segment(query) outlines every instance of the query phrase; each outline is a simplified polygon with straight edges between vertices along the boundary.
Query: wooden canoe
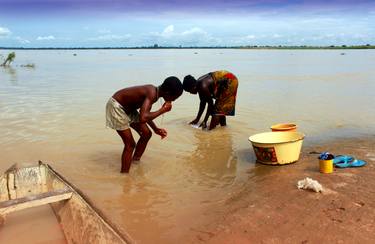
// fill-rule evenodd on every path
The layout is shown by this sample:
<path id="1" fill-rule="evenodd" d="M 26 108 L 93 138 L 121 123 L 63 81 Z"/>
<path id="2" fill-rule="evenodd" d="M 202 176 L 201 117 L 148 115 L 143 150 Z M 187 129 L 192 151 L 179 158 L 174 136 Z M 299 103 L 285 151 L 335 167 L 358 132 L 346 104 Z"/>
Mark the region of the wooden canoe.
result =
<path id="1" fill-rule="evenodd" d="M 12 212 L 32 207 L 49 204 L 56 216 L 58 221 L 61 225 L 67 242 L 76 244 L 81 243 L 135 243 L 128 234 L 116 227 L 99 209 L 95 207 L 91 200 L 78 189 L 47 164 L 39 162 L 39 165 L 34 167 L 25 167 L 19 168 L 15 165 L 8 169 L 0 178 L 0 227 L 6 223 L 5 216 Z"/>

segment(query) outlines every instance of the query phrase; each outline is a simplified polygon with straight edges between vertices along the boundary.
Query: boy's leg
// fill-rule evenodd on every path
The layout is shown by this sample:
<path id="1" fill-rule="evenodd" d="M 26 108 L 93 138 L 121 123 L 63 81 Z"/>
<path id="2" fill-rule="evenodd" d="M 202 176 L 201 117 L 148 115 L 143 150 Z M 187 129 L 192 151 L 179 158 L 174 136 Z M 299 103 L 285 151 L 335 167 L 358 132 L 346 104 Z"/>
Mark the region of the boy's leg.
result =
<path id="1" fill-rule="evenodd" d="M 215 115 L 212 115 L 211 121 L 210 123 L 209 130 L 212 130 L 213 129 L 218 125 L 219 121 L 219 116 Z"/>
<path id="2" fill-rule="evenodd" d="M 122 131 L 117 131 L 118 135 L 119 134 L 123 141 L 124 145 L 124 149 L 122 155 L 122 160 L 121 173 L 128 173 L 131 165 L 132 157 L 135 146 L 135 142 L 131 132 L 130 128 Z"/>
<path id="3" fill-rule="evenodd" d="M 139 161 L 143 154 L 146 148 L 147 144 L 150 139 L 152 135 L 152 133 L 146 123 L 133 123 L 132 122 L 131 127 L 137 131 L 140 136 L 140 137 L 137 143 L 133 157 L 133 160 L 138 161 Z"/>
<path id="4" fill-rule="evenodd" d="M 220 116 L 220 125 L 222 126 L 226 126 L 226 116 L 224 115 L 222 116 Z"/>

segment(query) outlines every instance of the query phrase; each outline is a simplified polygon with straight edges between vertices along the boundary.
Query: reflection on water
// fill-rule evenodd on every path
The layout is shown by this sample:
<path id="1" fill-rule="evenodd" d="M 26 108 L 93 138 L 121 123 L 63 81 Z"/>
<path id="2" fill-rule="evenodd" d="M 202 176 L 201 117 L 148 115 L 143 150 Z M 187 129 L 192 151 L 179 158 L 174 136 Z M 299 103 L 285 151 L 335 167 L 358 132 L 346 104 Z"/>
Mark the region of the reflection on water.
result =
<path id="1" fill-rule="evenodd" d="M 142 243 L 175 243 L 190 235 L 195 226 L 205 224 L 217 215 L 217 210 L 233 192 L 239 191 L 246 181 L 254 181 L 272 169 L 254 165 L 254 156 L 247 138 L 252 134 L 269 130 L 270 125 L 282 122 L 293 122 L 298 125 L 298 129 L 306 134 L 305 145 L 338 136 L 357 136 L 375 132 L 375 97 L 372 93 L 375 89 L 375 50 L 347 50 L 345 56 L 334 50 L 223 50 L 73 50 L 17 51 L 17 59 L 11 68 L 0 68 L 0 171 L 5 169 L 15 162 L 29 164 L 40 160 L 49 162 L 64 175 L 91 197 L 97 205 L 117 223 Z M 172 111 L 155 120 L 156 125 L 168 129 L 168 137 L 162 140 L 154 134 L 140 163 L 132 166 L 130 175 L 119 175 L 122 141 L 114 131 L 105 128 L 105 103 L 115 91 L 124 87 L 148 83 L 159 85 L 167 76 L 174 75 L 182 79 L 187 74 L 199 76 L 211 70 L 230 69 L 239 79 L 239 86 L 235 117 L 227 117 L 228 126 L 209 132 L 193 129 L 187 123 L 195 117 L 199 104 L 198 97 L 184 93 L 173 105 Z M 20 67 L 18 63 L 35 63 L 37 70 Z M 159 109 L 160 103 L 154 103 L 153 111 Z"/>
<path id="2" fill-rule="evenodd" d="M 17 85 L 17 76 L 16 69 L 10 66 L 6 66 L 4 67 L 0 67 L 1 73 L 5 74 L 3 75 L 8 75 L 9 77 L 9 81 L 10 81 L 12 85 Z"/>
<path id="3" fill-rule="evenodd" d="M 211 132 L 202 131 L 197 129 L 194 134 L 196 143 L 196 147 L 192 153 L 186 157 L 187 166 L 188 164 L 197 176 L 193 178 L 199 181 L 196 183 L 200 185 L 205 185 L 208 187 L 215 187 L 229 185 L 232 183 L 236 176 L 236 168 L 237 160 L 234 154 L 232 146 L 232 140 L 230 132 L 226 129 L 222 129 Z"/>

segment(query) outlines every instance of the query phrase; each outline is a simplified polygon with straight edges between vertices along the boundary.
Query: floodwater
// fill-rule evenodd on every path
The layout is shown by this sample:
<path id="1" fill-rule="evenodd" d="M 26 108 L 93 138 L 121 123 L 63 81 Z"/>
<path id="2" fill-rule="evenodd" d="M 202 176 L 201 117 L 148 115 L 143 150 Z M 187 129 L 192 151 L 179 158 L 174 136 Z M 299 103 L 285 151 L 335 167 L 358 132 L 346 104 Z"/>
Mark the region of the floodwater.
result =
<path id="1" fill-rule="evenodd" d="M 25 165 L 36 164 L 39 159 L 49 163 L 84 192 L 120 227 L 141 243 L 171 243 L 182 242 L 203 231 L 201 227 L 218 218 L 228 199 L 251 181 L 258 185 L 256 178 L 258 173 L 263 171 L 255 170 L 255 157 L 248 141 L 250 135 L 269 130 L 270 125 L 282 122 L 295 122 L 298 126 L 298 130 L 306 134 L 304 144 L 312 144 L 343 137 L 358 137 L 375 134 L 375 50 L 269 50 L 189 49 L 185 50 L 72 50 L 16 51 L 16 60 L 11 67 L 0 69 L 0 171 L 4 170 L 16 162 Z M 235 117 L 227 117 L 228 126 L 208 132 L 192 128 L 187 124 L 196 116 L 199 101 L 197 96 L 185 93 L 173 105 L 172 111 L 155 120 L 156 124 L 168 130 L 168 137 L 162 140 L 157 136 L 153 136 L 140 163 L 132 166 L 130 175 L 119 174 L 122 143 L 115 131 L 105 128 L 105 103 L 114 92 L 124 87 L 142 84 L 159 85 L 168 76 L 174 75 L 181 79 L 188 74 L 199 76 L 211 71 L 221 69 L 232 71 L 239 78 L 239 87 Z M 29 63 L 35 64 L 34 68 L 21 67 Z M 159 109 L 161 101 L 154 104 L 153 109 Z M 0 54 L 4 55 L 9 51 L 1 49 Z"/>

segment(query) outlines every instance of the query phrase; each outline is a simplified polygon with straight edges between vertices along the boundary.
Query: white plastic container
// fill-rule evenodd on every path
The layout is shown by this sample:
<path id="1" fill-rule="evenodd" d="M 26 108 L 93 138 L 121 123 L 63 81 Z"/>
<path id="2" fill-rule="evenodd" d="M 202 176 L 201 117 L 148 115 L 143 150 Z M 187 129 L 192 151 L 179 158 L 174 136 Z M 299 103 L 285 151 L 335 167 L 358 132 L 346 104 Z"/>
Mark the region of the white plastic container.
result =
<path id="1" fill-rule="evenodd" d="M 305 134 L 298 132 L 266 132 L 264 133 L 260 133 L 249 137 L 249 141 L 250 141 L 252 145 L 257 158 L 257 162 L 274 165 L 280 164 L 280 165 L 292 163 L 296 162 L 299 158 L 302 145 Z"/>

